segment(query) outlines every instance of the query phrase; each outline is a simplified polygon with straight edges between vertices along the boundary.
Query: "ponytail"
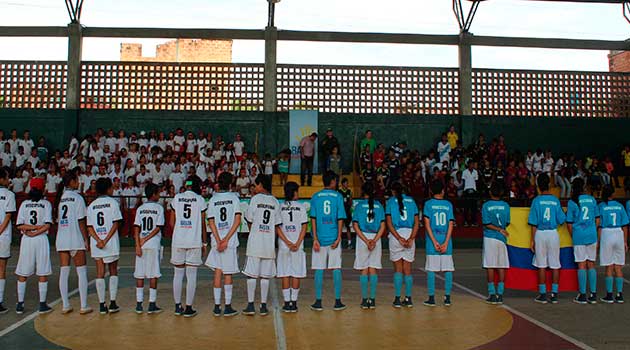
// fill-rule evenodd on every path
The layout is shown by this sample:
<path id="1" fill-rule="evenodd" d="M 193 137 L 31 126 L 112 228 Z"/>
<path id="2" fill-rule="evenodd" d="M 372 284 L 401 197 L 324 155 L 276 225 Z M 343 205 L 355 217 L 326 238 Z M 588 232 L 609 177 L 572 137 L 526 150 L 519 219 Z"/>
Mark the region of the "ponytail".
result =
<path id="1" fill-rule="evenodd" d="M 403 191 L 403 186 L 398 182 L 397 182 L 393 184 L 392 185 L 391 189 L 394 193 L 395 191 L 397 201 L 400 214 L 401 215 L 405 214 L 404 213 Z"/>
<path id="2" fill-rule="evenodd" d="M 602 199 L 603 202 L 608 203 L 615 191 L 614 187 L 611 185 L 605 185 L 603 188 L 601 193 Z"/>
<path id="3" fill-rule="evenodd" d="M 291 201 L 293 201 L 295 194 L 298 190 L 299 186 L 296 182 L 290 181 L 285 184 L 284 189 L 285 197 L 285 201 L 288 205 Z"/>
<path id="4" fill-rule="evenodd" d="M 368 212 L 367 217 L 370 220 L 374 219 L 375 216 L 374 211 L 374 186 L 371 182 L 367 182 L 363 184 L 362 188 L 363 194 L 364 196 L 368 196 L 368 202 L 369 208 Z"/>
<path id="5" fill-rule="evenodd" d="M 577 205 L 579 209 L 581 209 L 579 199 L 579 197 L 583 194 L 584 190 L 584 181 L 580 178 L 578 177 L 573 180 L 571 185 L 572 189 L 571 200 Z"/>
<path id="6" fill-rule="evenodd" d="M 71 170 L 67 171 L 63 177 L 62 182 L 57 186 L 57 190 L 55 200 L 55 207 L 58 206 L 61 200 L 62 195 L 64 191 L 64 188 L 68 188 L 71 182 L 75 180 L 78 180 L 78 173 L 76 168 Z"/>

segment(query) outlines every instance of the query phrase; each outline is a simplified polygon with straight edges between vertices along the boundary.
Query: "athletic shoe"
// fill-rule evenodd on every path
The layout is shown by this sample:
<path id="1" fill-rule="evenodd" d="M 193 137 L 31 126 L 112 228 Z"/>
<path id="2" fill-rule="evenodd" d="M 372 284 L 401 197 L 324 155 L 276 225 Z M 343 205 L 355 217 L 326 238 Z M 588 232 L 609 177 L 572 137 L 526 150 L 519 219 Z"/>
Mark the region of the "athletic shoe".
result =
<path id="1" fill-rule="evenodd" d="M 613 304 L 615 300 L 614 301 L 613 294 L 611 293 L 607 293 L 605 297 L 600 299 L 603 302 L 609 304 Z"/>
<path id="2" fill-rule="evenodd" d="M 401 305 L 400 297 L 395 297 L 394 302 L 393 300 L 392 306 L 395 308 L 401 308 L 402 304 Z"/>
<path id="3" fill-rule="evenodd" d="M 155 302 L 150 302 L 147 314 L 157 314 L 162 312 L 163 310 L 157 306 Z"/>
<path id="4" fill-rule="evenodd" d="M 317 299 L 311 306 L 310 304 L 310 309 L 314 311 L 323 311 L 322 303 L 321 299 Z"/>
<path id="5" fill-rule="evenodd" d="M 285 300 L 283 307 L 282 306 L 282 311 L 286 313 L 292 312 L 292 309 L 291 302 L 286 302 Z"/>
<path id="6" fill-rule="evenodd" d="M 243 315 L 251 316 L 255 315 L 255 310 L 254 303 L 248 303 L 247 308 L 242 311 Z"/>
<path id="7" fill-rule="evenodd" d="M 369 309 L 369 304 L 368 299 L 363 298 L 360 304 L 361 309 L 365 310 Z"/>
<path id="8" fill-rule="evenodd" d="M 16 306 L 16 313 L 19 314 L 23 314 L 24 312 L 24 302 L 18 302 Z"/>
<path id="9" fill-rule="evenodd" d="M 587 304 L 588 302 L 585 294 L 579 293 L 573 300 L 573 302 L 579 304 Z"/>
<path id="10" fill-rule="evenodd" d="M 335 311 L 341 311 L 346 309 L 346 305 L 341 302 L 341 299 L 336 299 L 333 309 Z"/>
<path id="11" fill-rule="evenodd" d="M 493 294 L 493 295 L 488 296 L 485 301 L 487 304 L 496 305 L 497 303 L 497 296 Z"/>
<path id="12" fill-rule="evenodd" d="M 187 305 L 183 314 L 184 317 L 187 318 L 191 318 L 197 315 L 197 311 L 192 308 L 192 306 L 188 305 Z"/>
<path id="13" fill-rule="evenodd" d="M 550 298 L 550 302 L 553 304 L 558 304 L 559 300 L 558 299 L 558 294 L 556 293 L 551 293 Z"/>
<path id="14" fill-rule="evenodd" d="M 46 302 L 40 302 L 38 313 L 41 314 L 46 314 L 52 312 L 53 310 L 51 307 L 46 304 Z"/>
<path id="15" fill-rule="evenodd" d="M 404 300 L 403 302 L 403 306 L 406 306 L 408 308 L 412 308 L 414 306 L 411 297 L 407 296 Z"/>
<path id="16" fill-rule="evenodd" d="M 89 307 L 85 307 L 87 308 L 81 308 L 79 312 L 81 314 L 79 315 L 84 315 L 89 314 L 93 312 L 93 309 Z"/>
<path id="17" fill-rule="evenodd" d="M 108 310 L 110 314 L 112 313 L 116 313 L 120 311 L 120 307 L 117 305 L 115 301 L 110 301 L 109 307 Z"/>
<path id="18" fill-rule="evenodd" d="M 426 306 L 430 307 L 434 307 L 436 306 L 435 297 L 433 296 L 429 296 L 427 300 L 423 302 L 423 305 Z"/>
<path id="19" fill-rule="evenodd" d="M 298 301 L 293 301 L 290 303 L 291 311 L 292 313 L 296 313 L 298 311 L 297 302 Z"/>
<path id="20" fill-rule="evenodd" d="M 4 307 L 4 306 L 1 302 L 0 305 L 0 314 L 4 314 L 8 312 L 9 311 L 8 308 Z"/>
<path id="21" fill-rule="evenodd" d="M 587 300 L 589 304 L 597 304 L 597 298 L 596 293 L 591 293 L 588 298 Z"/>
<path id="22" fill-rule="evenodd" d="M 177 303 L 176 305 L 175 303 L 175 308 L 174 315 L 177 316 L 182 316 L 184 312 L 184 310 L 181 304 L 182 303 Z"/>
<path id="23" fill-rule="evenodd" d="M 220 305 L 215 304 L 213 311 L 213 315 L 216 317 L 217 317 L 221 316 L 221 312 L 222 312 Z"/>
<path id="24" fill-rule="evenodd" d="M 444 306 L 450 307 L 452 305 L 450 297 L 450 295 L 445 295 L 444 298 Z"/>
<path id="25" fill-rule="evenodd" d="M 542 304 L 547 304 L 548 302 L 547 297 L 545 293 L 541 293 L 533 300 L 536 302 Z"/>
<path id="26" fill-rule="evenodd" d="M 267 304 L 265 303 L 261 303 L 259 311 L 260 316 L 267 316 L 269 312 L 268 311 Z"/>
<path id="27" fill-rule="evenodd" d="M 497 295 L 496 297 L 497 301 L 496 304 L 499 305 L 503 305 L 504 301 L 503 303 L 503 295 Z"/>
<path id="28" fill-rule="evenodd" d="M 100 303 L 99 306 L 99 313 L 102 315 L 104 315 L 108 313 L 108 309 L 105 303 Z"/>
<path id="29" fill-rule="evenodd" d="M 239 314 L 239 312 L 233 309 L 230 304 L 226 304 L 224 309 L 223 316 L 225 317 L 229 317 L 234 316 Z"/>
<path id="30" fill-rule="evenodd" d="M 143 311 L 143 307 L 142 302 L 137 302 L 136 308 L 135 309 L 135 313 L 138 314 L 142 314 L 144 310 Z"/>
<path id="31" fill-rule="evenodd" d="M 371 298 L 369 304 L 370 309 L 376 309 L 376 303 L 374 298 Z"/>
<path id="32" fill-rule="evenodd" d="M 619 294 L 618 292 L 615 298 L 615 302 L 619 304 L 623 304 L 624 302 L 623 295 L 620 291 Z"/>
<path id="33" fill-rule="evenodd" d="M 62 314 L 68 314 L 72 312 L 73 312 L 73 308 L 71 307 L 67 307 L 69 308 L 63 308 L 62 310 Z"/>

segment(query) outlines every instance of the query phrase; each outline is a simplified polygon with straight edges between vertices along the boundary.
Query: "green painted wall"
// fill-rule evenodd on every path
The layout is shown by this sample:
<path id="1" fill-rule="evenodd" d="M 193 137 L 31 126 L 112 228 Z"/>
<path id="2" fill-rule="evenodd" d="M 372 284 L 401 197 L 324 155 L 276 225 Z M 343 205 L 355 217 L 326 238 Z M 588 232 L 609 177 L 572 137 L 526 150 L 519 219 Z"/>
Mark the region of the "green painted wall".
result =
<path id="1" fill-rule="evenodd" d="M 47 140 L 48 146 L 53 149 L 60 149 L 67 146 L 70 139 L 71 134 L 76 127 L 77 119 L 77 111 L 55 110 L 7 109 L 0 109 L 0 129 L 4 130 L 5 137 L 9 137 L 10 129 L 17 129 L 18 137 L 22 137 L 23 130 L 31 130 L 31 136 L 37 145 L 37 140 L 40 136 L 44 136 Z"/>

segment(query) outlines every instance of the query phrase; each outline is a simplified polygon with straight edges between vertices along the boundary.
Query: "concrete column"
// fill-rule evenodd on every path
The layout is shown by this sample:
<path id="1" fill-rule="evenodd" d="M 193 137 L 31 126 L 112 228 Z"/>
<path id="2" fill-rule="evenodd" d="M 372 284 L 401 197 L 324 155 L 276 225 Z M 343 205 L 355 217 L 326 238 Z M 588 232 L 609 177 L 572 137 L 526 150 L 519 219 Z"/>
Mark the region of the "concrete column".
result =
<path id="1" fill-rule="evenodd" d="M 472 54 L 470 40 L 472 38 L 472 34 L 465 32 L 460 33 L 460 38 L 458 47 L 459 59 L 459 99 L 460 115 L 472 115 Z"/>
<path id="2" fill-rule="evenodd" d="M 264 75 L 264 94 L 263 109 L 267 112 L 276 112 L 277 108 L 277 41 L 278 35 L 276 27 L 266 27 L 265 32 L 265 52 Z"/>
<path id="3" fill-rule="evenodd" d="M 66 109 L 73 110 L 79 109 L 80 105 L 81 85 L 81 69 L 82 47 L 82 28 L 79 22 L 73 22 L 68 25 L 68 36 L 69 40 L 68 45 L 68 59 L 67 63 L 68 67 L 67 76 L 66 105 Z"/>

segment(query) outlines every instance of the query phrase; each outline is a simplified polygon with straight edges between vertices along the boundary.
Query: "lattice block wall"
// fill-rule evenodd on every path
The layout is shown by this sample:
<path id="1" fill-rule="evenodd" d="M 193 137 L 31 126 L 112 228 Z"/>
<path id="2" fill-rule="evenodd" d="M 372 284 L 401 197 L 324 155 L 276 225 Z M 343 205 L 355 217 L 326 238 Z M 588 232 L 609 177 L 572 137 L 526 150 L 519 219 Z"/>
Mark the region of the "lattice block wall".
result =
<path id="1" fill-rule="evenodd" d="M 66 98 L 67 70 L 67 66 L 65 62 L 33 61 L 0 61 L 0 108 L 35 108 L 39 109 L 60 108 L 65 108 Z"/>

